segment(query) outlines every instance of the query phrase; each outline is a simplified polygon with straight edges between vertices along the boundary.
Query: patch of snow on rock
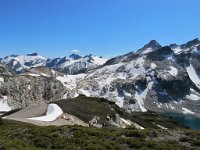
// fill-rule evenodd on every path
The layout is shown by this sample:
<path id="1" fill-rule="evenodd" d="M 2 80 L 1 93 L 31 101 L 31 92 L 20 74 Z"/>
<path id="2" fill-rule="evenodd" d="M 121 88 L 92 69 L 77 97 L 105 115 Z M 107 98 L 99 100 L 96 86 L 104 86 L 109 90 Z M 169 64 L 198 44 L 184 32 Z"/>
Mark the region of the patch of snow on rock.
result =
<path id="1" fill-rule="evenodd" d="M 41 75 L 30 73 L 28 75 L 36 77 L 40 76 Z"/>
<path id="2" fill-rule="evenodd" d="M 3 99 L 0 99 L 0 112 L 6 112 L 11 111 L 11 106 L 10 108 L 8 104 L 8 100 L 7 96 L 3 96 Z"/>
<path id="3" fill-rule="evenodd" d="M 157 124 L 158 127 L 162 129 L 166 130 L 169 129 L 165 127 Z"/>
<path id="4" fill-rule="evenodd" d="M 140 125 L 136 123 L 132 124 L 137 128 L 135 129 L 139 129 L 144 130 L 145 128 Z"/>
<path id="5" fill-rule="evenodd" d="M 170 65 L 170 69 L 172 70 L 168 71 L 171 75 L 176 76 L 178 75 L 178 70 L 175 68 L 171 66 Z"/>
<path id="6" fill-rule="evenodd" d="M 199 96 L 198 96 L 194 94 L 189 94 L 191 95 L 187 95 L 186 98 L 192 100 L 197 101 L 195 100 L 199 100 Z"/>
<path id="7" fill-rule="evenodd" d="M 196 85 L 200 90 L 200 80 L 195 70 L 191 64 L 187 67 L 186 68 L 186 69 L 190 78 L 193 82 L 195 85 L 196 83 Z"/>
<path id="8" fill-rule="evenodd" d="M 82 94 L 86 96 L 86 97 L 90 97 L 90 93 L 86 90 L 82 89 L 79 89 L 78 92 L 80 94 Z"/>
<path id="9" fill-rule="evenodd" d="M 186 114 L 195 114 L 195 112 L 193 112 L 190 110 L 186 108 L 182 107 L 183 113 Z"/>
<path id="10" fill-rule="evenodd" d="M 148 91 L 152 89 L 154 83 L 152 80 L 150 83 L 149 81 L 147 88 L 143 91 L 142 92 L 138 91 L 140 92 L 136 91 L 135 96 L 136 101 L 137 99 L 137 103 L 138 103 L 140 108 L 142 112 L 146 112 L 147 111 L 144 106 L 144 101 L 143 100 L 145 99 L 148 92 Z"/>

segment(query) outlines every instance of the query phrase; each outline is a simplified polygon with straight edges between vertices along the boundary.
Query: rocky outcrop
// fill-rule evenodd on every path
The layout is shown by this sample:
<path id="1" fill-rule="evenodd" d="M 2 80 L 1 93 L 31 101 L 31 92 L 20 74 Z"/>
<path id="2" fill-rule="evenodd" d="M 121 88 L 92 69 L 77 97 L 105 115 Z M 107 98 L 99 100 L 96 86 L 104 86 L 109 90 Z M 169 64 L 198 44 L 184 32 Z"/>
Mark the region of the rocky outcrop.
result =
<path id="1" fill-rule="evenodd" d="M 18 108 L 23 108 L 34 104 L 47 103 L 58 100 L 63 98 L 63 95 L 67 92 L 66 88 L 62 85 L 62 83 L 54 78 L 41 76 L 40 77 L 36 77 L 21 75 L 19 76 L 7 77 L 4 82 L 5 83 L 1 84 L 0 93 L 8 97 L 8 104 L 13 108 L 11 109 Z"/>

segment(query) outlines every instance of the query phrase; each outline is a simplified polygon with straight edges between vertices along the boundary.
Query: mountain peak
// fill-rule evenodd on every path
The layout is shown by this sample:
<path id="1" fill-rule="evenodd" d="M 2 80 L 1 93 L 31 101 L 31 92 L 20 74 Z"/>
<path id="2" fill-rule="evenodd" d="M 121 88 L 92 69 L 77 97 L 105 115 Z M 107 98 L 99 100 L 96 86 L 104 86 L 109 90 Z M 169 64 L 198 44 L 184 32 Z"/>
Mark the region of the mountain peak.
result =
<path id="1" fill-rule="evenodd" d="M 196 38 L 190 41 L 185 44 L 184 44 L 180 46 L 184 49 L 189 49 L 193 47 L 194 46 L 200 45 L 200 42 L 198 38 Z"/>
<path id="2" fill-rule="evenodd" d="M 137 53 L 146 54 L 155 50 L 162 48 L 162 47 L 156 40 L 152 40 L 147 44 L 143 47 L 144 48 L 139 49 Z"/>
<path id="3" fill-rule="evenodd" d="M 147 48 L 157 49 L 163 47 L 155 40 L 151 40 L 150 42 L 143 47 L 144 48 L 146 49 Z"/>
<path id="4" fill-rule="evenodd" d="M 195 44 L 193 45 L 198 44 L 200 43 L 200 42 L 198 38 L 196 38 L 186 43 L 187 44 Z"/>
<path id="5" fill-rule="evenodd" d="M 82 57 L 79 55 L 74 53 L 70 55 L 69 58 L 73 59 L 74 60 L 80 59 Z"/>

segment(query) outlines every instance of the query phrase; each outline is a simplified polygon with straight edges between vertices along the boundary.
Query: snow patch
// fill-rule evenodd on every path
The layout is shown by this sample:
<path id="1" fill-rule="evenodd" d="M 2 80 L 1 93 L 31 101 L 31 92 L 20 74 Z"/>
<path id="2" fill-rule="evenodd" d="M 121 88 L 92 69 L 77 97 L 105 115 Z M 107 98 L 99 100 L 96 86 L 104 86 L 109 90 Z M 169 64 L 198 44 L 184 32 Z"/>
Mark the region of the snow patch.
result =
<path id="1" fill-rule="evenodd" d="M 63 97 L 63 99 L 67 99 L 68 93 L 65 93 Z"/>
<path id="2" fill-rule="evenodd" d="M 133 123 L 133 125 L 137 128 L 135 129 L 139 129 L 144 130 L 145 128 L 136 123 Z"/>
<path id="3" fill-rule="evenodd" d="M 169 129 L 165 127 L 157 124 L 158 127 L 162 129 L 166 130 Z"/>
<path id="4" fill-rule="evenodd" d="M 8 104 L 8 100 L 7 96 L 3 96 L 3 99 L 0 99 L 0 112 L 6 112 L 11 111 L 11 106 L 10 108 Z"/>
<path id="5" fill-rule="evenodd" d="M 190 110 L 186 108 L 182 107 L 183 113 L 186 114 L 195 114 L 195 112 L 193 112 Z"/>
<path id="6" fill-rule="evenodd" d="M 194 94 L 189 94 L 191 95 L 186 95 L 186 98 L 192 100 L 196 101 L 199 100 L 199 96 L 198 96 Z"/>
<path id="7" fill-rule="evenodd" d="M 140 54 L 146 54 L 152 52 L 154 50 L 151 48 L 147 48 Z"/>
<path id="8" fill-rule="evenodd" d="M 28 118 L 26 119 L 41 121 L 48 122 L 56 120 L 59 116 L 60 117 L 63 113 L 62 109 L 56 104 L 49 104 L 47 110 L 46 115 L 44 116 L 38 117 Z"/>
<path id="9" fill-rule="evenodd" d="M 171 75 L 176 76 L 178 75 L 178 70 L 175 68 L 171 66 L 170 65 L 170 69 L 172 70 L 168 71 Z"/>
<path id="10" fill-rule="evenodd" d="M 174 53 L 177 54 L 178 54 L 182 51 L 184 50 L 179 46 L 175 47 L 177 48 L 173 48 Z"/>
<path id="11" fill-rule="evenodd" d="M 195 85 L 196 83 L 196 85 L 200 90 L 200 80 L 195 70 L 191 64 L 187 67 L 186 68 L 187 72 L 190 78 L 193 82 Z"/>
<path id="12" fill-rule="evenodd" d="M 82 89 L 79 89 L 78 92 L 80 94 L 82 94 L 86 96 L 86 97 L 90 97 L 90 93 L 86 90 Z"/>
<path id="13" fill-rule="evenodd" d="M 4 82 L 4 78 L 0 77 L 0 85 Z"/>
<path id="14" fill-rule="evenodd" d="M 93 62 L 97 65 L 102 65 L 109 59 L 105 58 L 101 58 L 97 56 L 92 56 Z"/>
<path id="15" fill-rule="evenodd" d="M 153 69 L 157 68 L 157 65 L 155 63 L 151 63 L 151 68 Z"/>
<path id="16" fill-rule="evenodd" d="M 135 95 L 135 99 L 137 100 L 137 104 L 138 103 L 140 108 L 142 112 L 146 112 L 147 111 L 144 106 L 144 101 L 143 100 L 145 99 L 148 92 L 148 91 L 152 89 L 154 82 L 152 81 L 148 83 L 147 88 L 143 91 L 141 92 L 139 91 L 140 92 L 136 91 Z"/>
<path id="17" fill-rule="evenodd" d="M 28 75 L 36 77 L 40 76 L 41 75 L 30 73 Z"/>

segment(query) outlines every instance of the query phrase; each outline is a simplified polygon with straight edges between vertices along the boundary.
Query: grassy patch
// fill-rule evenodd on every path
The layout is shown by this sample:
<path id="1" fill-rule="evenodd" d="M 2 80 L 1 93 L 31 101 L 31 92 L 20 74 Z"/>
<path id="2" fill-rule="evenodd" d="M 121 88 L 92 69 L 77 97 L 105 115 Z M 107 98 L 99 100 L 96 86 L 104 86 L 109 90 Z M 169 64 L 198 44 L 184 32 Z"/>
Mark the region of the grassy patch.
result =
<path id="1" fill-rule="evenodd" d="M 63 111 L 72 115 L 76 116 L 82 120 L 86 122 L 88 122 L 94 118 L 94 116 L 99 116 L 101 120 L 102 123 L 106 123 L 107 117 L 108 116 L 109 116 L 114 119 L 114 115 L 118 113 L 119 114 L 123 117 L 127 114 L 126 113 L 113 103 L 106 100 L 102 98 L 96 98 L 81 96 L 78 97 L 73 99 L 61 100 L 54 103 L 58 104 L 61 107 Z"/>

